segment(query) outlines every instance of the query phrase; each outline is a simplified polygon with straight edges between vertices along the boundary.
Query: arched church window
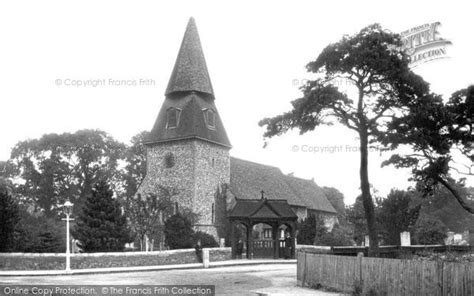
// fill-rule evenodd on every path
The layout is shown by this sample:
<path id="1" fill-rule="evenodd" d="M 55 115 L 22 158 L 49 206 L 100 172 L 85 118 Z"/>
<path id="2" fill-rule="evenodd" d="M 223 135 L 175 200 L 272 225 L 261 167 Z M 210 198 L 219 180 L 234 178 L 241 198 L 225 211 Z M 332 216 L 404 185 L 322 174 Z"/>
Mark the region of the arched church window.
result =
<path id="1" fill-rule="evenodd" d="M 172 168 L 175 164 L 175 156 L 170 152 L 169 152 L 165 155 L 164 160 L 164 164 L 166 168 Z"/>
<path id="2" fill-rule="evenodd" d="M 215 205 L 216 204 L 212 203 L 211 212 L 211 219 L 212 223 L 215 223 Z"/>
<path id="3" fill-rule="evenodd" d="M 181 109 L 172 107 L 167 110 L 167 123 L 166 127 L 169 128 L 175 128 L 179 125 L 179 121 L 181 112 Z"/>
<path id="4" fill-rule="evenodd" d="M 211 109 L 207 108 L 205 109 L 203 109 L 204 118 L 207 126 L 210 130 L 211 129 L 215 130 L 216 128 L 215 124 L 216 118 L 215 111 Z"/>

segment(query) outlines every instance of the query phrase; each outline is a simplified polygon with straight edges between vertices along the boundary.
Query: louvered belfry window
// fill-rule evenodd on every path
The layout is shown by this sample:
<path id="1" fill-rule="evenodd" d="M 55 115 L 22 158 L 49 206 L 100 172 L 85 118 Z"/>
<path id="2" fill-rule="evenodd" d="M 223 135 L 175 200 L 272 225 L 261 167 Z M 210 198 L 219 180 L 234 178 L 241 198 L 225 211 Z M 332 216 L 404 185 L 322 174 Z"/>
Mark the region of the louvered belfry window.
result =
<path id="1" fill-rule="evenodd" d="M 215 112 L 211 109 L 204 109 L 203 111 L 206 124 L 209 129 L 213 129 L 213 131 L 216 127 L 215 126 Z"/>
<path id="2" fill-rule="evenodd" d="M 181 110 L 177 108 L 169 108 L 167 111 L 167 128 L 176 128 L 179 124 L 179 120 L 181 112 Z"/>

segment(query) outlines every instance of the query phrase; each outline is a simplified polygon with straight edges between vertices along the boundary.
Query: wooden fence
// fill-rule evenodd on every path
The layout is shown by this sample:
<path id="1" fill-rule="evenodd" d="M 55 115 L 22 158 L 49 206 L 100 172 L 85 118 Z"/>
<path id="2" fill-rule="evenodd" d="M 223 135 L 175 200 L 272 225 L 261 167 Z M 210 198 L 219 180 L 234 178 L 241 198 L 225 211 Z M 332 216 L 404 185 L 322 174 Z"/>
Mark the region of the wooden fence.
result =
<path id="1" fill-rule="evenodd" d="M 373 295 L 434 295 L 432 296 L 443 295 L 457 296 L 474 295 L 474 262 L 466 263 L 436 262 L 379 258 L 353 257 L 318 254 L 301 251 L 297 253 L 297 277 L 298 285 L 315 288 L 322 287 L 350 293 L 359 290 L 363 296 L 372 292 L 377 292 Z"/>
<path id="2" fill-rule="evenodd" d="M 439 253 L 447 252 L 464 253 L 474 253 L 474 246 L 464 245 L 412 245 L 410 246 L 379 246 L 379 257 L 388 258 L 398 258 L 402 254 L 415 254 L 418 252 L 423 251 Z M 368 247 L 360 246 L 336 246 L 331 248 L 331 253 L 334 255 L 338 255 L 357 256 L 358 253 L 362 252 L 366 257 L 368 253 Z"/>

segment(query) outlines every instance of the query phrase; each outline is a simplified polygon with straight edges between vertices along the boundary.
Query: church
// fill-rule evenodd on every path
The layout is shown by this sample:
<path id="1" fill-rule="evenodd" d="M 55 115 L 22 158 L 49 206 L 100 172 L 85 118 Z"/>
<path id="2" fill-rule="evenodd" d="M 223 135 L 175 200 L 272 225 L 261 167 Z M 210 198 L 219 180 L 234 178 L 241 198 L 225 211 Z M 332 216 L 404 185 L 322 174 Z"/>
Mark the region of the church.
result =
<path id="1" fill-rule="evenodd" d="M 284 174 L 279 168 L 235 158 L 230 156 L 231 144 L 216 106 L 216 100 L 201 45 L 195 21 L 191 18 L 187 26 L 181 45 L 165 94 L 165 98 L 146 144 L 147 158 L 146 175 L 139 188 L 137 194 L 143 195 L 156 193 L 161 185 L 178 191 L 175 200 L 177 207 L 189 209 L 198 215 L 198 222 L 194 224 L 195 231 L 202 231 L 213 235 L 217 240 L 228 237 L 229 217 L 239 211 L 246 215 L 272 215 L 276 217 L 286 211 L 288 216 L 294 216 L 294 219 L 303 219 L 310 214 L 317 214 L 324 218 L 326 224 L 330 229 L 337 220 L 335 210 L 320 187 L 312 180 L 307 180 Z"/>

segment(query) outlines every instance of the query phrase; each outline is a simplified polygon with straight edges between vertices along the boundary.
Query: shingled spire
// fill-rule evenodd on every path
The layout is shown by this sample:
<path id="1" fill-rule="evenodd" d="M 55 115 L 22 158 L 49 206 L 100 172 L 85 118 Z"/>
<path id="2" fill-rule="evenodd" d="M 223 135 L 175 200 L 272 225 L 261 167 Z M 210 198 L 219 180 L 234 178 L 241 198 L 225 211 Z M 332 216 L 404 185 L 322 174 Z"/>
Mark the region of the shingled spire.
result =
<path id="1" fill-rule="evenodd" d="M 231 146 L 215 104 L 214 95 L 206 64 L 200 42 L 195 22 L 192 17 L 188 23 L 186 30 L 170 80 L 165 93 L 166 97 L 151 132 L 148 140 L 148 144 L 181 140 L 188 139 L 198 139 L 224 146 L 230 148 Z"/>
<path id="2" fill-rule="evenodd" d="M 196 91 L 209 94 L 213 96 L 214 95 L 212 85 L 209 76 L 196 25 L 193 17 L 191 17 L 188 23 L 175 64 L 174 68 L 169 81 L 165 94 L 167 96 L 174 92 L 189 91 Z"/>

